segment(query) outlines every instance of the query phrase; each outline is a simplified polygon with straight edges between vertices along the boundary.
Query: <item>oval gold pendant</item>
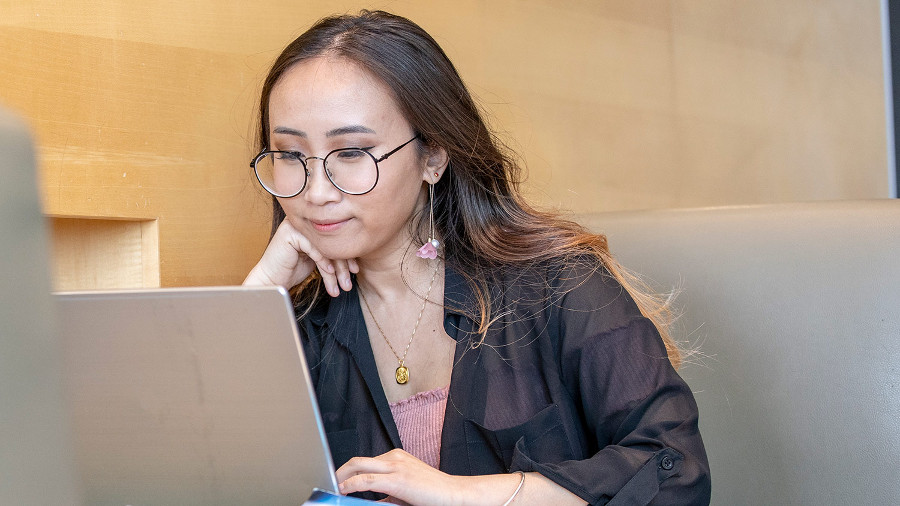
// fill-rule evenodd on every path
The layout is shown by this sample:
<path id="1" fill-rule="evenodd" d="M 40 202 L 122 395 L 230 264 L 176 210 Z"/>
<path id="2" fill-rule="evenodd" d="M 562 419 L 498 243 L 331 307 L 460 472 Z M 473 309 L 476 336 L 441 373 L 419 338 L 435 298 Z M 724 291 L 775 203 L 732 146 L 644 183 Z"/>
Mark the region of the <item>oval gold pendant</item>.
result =
<path id="1" fill-rule="evenodd" d="M 408 382 L 409 376 L 408 368 L 402 365 L 396 369 L 395 378 L 398 384 L 405 384 Z"/>

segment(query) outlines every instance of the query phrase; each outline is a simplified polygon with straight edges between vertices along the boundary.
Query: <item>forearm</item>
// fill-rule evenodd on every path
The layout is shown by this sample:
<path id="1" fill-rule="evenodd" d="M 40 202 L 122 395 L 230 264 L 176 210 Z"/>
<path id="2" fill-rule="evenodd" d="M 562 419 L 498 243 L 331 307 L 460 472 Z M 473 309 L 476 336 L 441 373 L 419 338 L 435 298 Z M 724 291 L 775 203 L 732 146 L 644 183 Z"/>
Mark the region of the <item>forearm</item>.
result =
<path id="1" fill-rule="evenodd" d="M 413 505 L 444 506 L 503 506 L 513 495 L 521 480 L 520 473 L 473 476 L 449 475 L 430 466 L 402 450 L 396 449 L 376 457 L 354 457 L 338 469 L 336 473 L 342 495 L 365 491 L 379 492 Z M 521 488 L 509 504 L 518 506 L 551 504 L 563 506 L 586 504 L 581 499 L 559 485 L 539 474 L 527 472 Z"/>
<path id="2" fill-rule="evenodd" d="M 520 475 L 517 473 L 492 475 L 469 477 L 459 477 L 463 482 L 464 491 L 460 504 L 466 506 L 501 506 L 512 496 L 520 482 Z M 552 504 L 556 506 L 581 506 L 587 503 L 571 492 L 539 473 L 531 472 L 526 474 L 522 486 L 509 505 L 523 506 Z"/>

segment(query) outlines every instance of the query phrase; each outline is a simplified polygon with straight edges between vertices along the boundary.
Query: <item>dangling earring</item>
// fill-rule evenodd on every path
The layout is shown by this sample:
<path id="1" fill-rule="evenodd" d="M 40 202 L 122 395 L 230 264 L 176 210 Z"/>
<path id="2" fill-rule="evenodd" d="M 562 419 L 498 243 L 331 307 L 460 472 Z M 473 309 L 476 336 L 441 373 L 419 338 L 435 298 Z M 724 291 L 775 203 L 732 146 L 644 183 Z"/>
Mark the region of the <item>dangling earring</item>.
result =
<path id="1" fill-rule="evenodd" d="M 437 249 L 440 245 L 439 241 L 435 238 L 434 225 L 434 212 L 433 208 L 434 202 L 434 184 L 432 183 L 429 187 L 430 215 L 430 236 L 428 241 L 421 247 L 417 250 L 416 255 L 421 258 L 430 259 L 435 259 L 437 256 Z"/>

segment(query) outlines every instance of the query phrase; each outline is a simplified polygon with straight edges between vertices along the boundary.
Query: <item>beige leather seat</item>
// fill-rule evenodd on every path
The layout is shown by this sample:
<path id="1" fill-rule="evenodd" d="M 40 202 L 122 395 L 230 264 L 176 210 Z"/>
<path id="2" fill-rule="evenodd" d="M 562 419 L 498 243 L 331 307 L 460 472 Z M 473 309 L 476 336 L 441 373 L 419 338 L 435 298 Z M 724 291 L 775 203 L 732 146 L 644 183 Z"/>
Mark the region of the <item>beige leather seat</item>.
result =
<path id="1" fill-rule="evenodd" d="M 684 311 L 674 334 L 700 350 L 679 370 L 694 390 L 700 409 L 700 425 L 709 456 L 712 475 L 713 504 L 900 504 L 900 271 L 900 200 L 881 200 L 595 214 L 578 217 L 583 224 L 608 235 L 611 249 L 621 262 L 663 289 L 682 288 L 675 305 Z"/>

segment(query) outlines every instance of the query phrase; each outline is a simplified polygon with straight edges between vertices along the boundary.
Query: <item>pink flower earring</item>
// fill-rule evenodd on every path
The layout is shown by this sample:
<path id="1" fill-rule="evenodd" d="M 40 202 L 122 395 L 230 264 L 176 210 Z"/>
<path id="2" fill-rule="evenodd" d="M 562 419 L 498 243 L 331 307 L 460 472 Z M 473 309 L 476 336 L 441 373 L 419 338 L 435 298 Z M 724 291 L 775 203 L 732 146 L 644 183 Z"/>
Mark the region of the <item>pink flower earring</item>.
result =
<path id="1" fill-rule="evenodd" d="M 428 259 L 435 259 L 437 256 L 437 249 L 440 245 L 439 241 L 434 236 L 434 212 L 433 208 L 434 194 L 434 184 L 432 183 L 429 188 L 430 214 L 430 236 L 427 242 L 417 250 L 416 255 L 421 258 Z"/>

